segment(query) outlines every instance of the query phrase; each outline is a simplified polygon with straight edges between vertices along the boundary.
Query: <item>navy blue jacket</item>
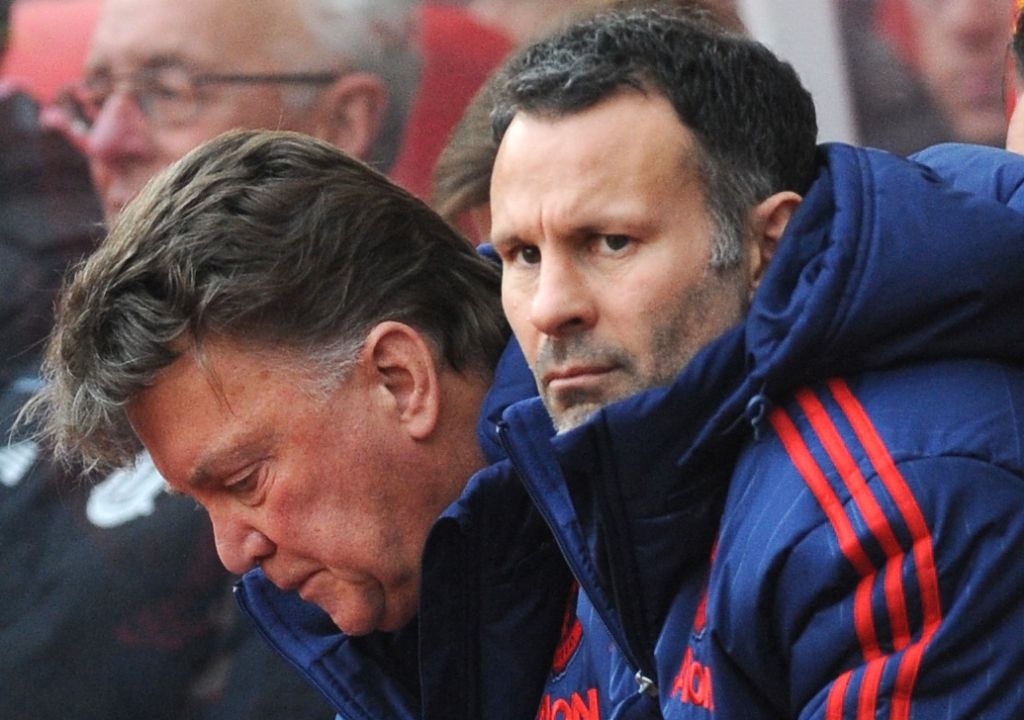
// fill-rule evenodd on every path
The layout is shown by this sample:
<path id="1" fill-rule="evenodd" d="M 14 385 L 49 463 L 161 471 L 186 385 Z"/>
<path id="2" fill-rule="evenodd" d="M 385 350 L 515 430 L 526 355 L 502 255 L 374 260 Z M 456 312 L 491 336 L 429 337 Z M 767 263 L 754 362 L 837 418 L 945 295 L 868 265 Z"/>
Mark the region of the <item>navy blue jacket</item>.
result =
<path id="1" fill-rule="evenodd" d="M 744 324 L 704 349 L 669 388 L 644 393 L 607 408 L 584 426 L 548 441 L 540 402 L 515 405 L 505 413 L 506 443 L 529 492 L 548 520 L 581 585 L 580 632 L 569 633 L 541 704 L 540 717 L 793 718 L 1017 718 L 1024 714 L 1024 552 L 1024 371 L 1024 293 L 1024 220 L 1017 211 L 1024 163 L 996 151 L 958 147 L 938 148 L 919 158 L 982 195 L 968 195 L 939 181 L 934 172 L 879 153 L 836 146 L 825 149 L 822 173 L 790 224 Z"/>
<path id="2" fill-rule="evenodd" d="M 270 639 L 325 691 L 345 718 L 381 717 L 574 719 L 643 717 L 846 718 L 1020 717 L 1024 703 L 1024 552 L 1024 371 L 1024 215 L 1024 159 L 985 149 L 945 145 L 920 157 L 933 169 L 878 152 L 835 145 L 822 148 L 820 175 L 788 227 L 745 322 L 705 348 L 669 388 L 648 391 L 604 409 L 582 427 L 555 437 L 539 399 L 515 403 L 502 416 L 500 436 L 534 504 L 527 502 L 506 461 L 482 472 L 433 529 L 425 554 L 419 625 L 396 635 L 345 639 L 317 609 L 273 588 L 256 570 L 244 579 L 239 595 Z M 580 587 L 575 602 L 563 557 Z"/>

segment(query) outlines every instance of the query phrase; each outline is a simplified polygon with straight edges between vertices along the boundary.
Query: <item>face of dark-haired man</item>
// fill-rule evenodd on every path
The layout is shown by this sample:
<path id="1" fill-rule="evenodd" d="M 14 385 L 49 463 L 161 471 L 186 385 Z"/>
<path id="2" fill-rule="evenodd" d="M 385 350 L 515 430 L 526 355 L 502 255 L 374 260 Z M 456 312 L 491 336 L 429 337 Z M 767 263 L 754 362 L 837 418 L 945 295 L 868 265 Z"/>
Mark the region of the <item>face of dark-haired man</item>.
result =
<path id="1" fill-rule="evenodd" d="M 706 205 L 695 137 L 680 121 L 671 103 L 661 94 L 623 91 L 582 112 L 556 117 L 517 113 L 501 142 L 491 184 L 492 240 L 503 260 L 503 304 L 535 377 L 542 397 L 560 432 L 579 425 L 601 407 L 645 389 L 668 384 L 702 347 L 742 320 L 785 224 L 800 198 L 792 192 L 775 195 L 751 210 L 740 263 L 724 270 L 712 266 L 712 252 L 720 232 Z"/>

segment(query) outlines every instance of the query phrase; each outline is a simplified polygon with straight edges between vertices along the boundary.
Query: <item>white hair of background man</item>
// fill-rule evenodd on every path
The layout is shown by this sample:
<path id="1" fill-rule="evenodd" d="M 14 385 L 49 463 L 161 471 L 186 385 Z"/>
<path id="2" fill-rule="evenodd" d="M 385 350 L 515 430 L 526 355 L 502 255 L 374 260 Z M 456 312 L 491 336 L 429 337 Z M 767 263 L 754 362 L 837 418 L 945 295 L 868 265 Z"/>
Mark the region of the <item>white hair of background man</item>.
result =
<path id="1" fill-rule="evenodd" d="M 325 55 L 323 62 L 336 64 L 340 55 L 346 62 L 346 69 L 364 71 L 382 77 L 388 91 L 388 104 L 380 132 L 367 159 L 381 170 L 388 170 L 397 156 L 405 128 L 418 88 L 423 63 L 419 29 L 420 0 L 295 0 L 301 3 L 300 13 L 312 36 L 318 40 Z"/>

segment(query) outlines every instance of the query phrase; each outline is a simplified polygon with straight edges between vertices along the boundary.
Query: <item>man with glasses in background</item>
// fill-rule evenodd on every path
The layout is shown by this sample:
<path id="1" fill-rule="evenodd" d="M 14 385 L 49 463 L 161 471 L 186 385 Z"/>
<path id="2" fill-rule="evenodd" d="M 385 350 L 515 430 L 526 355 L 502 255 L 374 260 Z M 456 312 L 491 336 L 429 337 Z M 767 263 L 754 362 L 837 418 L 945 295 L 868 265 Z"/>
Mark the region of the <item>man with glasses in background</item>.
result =
<path id="1" fill-rule="evenodd" d="M 257 3 L 240 0 L 106 0 L 95 28 L 82 80 L 64 91 L 63 102 L 71 129 L 81 138 L 109 222 L 153 174 L 202 142 L 231 128 L 277 128 L 306 133 L 327 141 L 387 172 L 397 155 L 406 121 L 417 89 L 421 60 L 416 41 L 418 0 L 383 0 L 356 4 L 342 0 L 267 0 Z"/>

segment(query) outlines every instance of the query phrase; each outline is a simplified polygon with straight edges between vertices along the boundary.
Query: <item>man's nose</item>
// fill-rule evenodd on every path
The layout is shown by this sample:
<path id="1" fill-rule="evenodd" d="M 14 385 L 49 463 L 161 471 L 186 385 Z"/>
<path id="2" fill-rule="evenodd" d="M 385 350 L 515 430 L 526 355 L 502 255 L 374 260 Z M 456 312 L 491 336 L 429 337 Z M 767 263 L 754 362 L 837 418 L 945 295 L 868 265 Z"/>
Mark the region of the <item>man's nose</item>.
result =
<path id="1" fill-rule="evenodd" d="M 103 162 L 114 162 L 126 156 L 143 155 L 151 151 L 152 143 L 147 120 L 138 104 L 130 94 L 125 92 L 115 92 L 105 102 L 87 134 L 86 141 L 86 150 L 92 160 Z"/>
<path id="2" fill-rule="evenodd" d="M 242 575 L 257 566 L 275 550 L 272 541 L 250 523 L 240 518 L 237 513 L 230 511 L 211 511 L 210 515 L 212 520 L 217 551 L 223 565 L 233 574 Z"/>
<path id="3" fill-rule="evenodd" d="M 596 319 L 596 310 L 586 280 L 585 273 L 579 269 L 570 253 L 550 252 L 543 256 L 530 304 L 530 320 L 539 332 L 549 336 L 558 336 L 588 328 Z"/>

